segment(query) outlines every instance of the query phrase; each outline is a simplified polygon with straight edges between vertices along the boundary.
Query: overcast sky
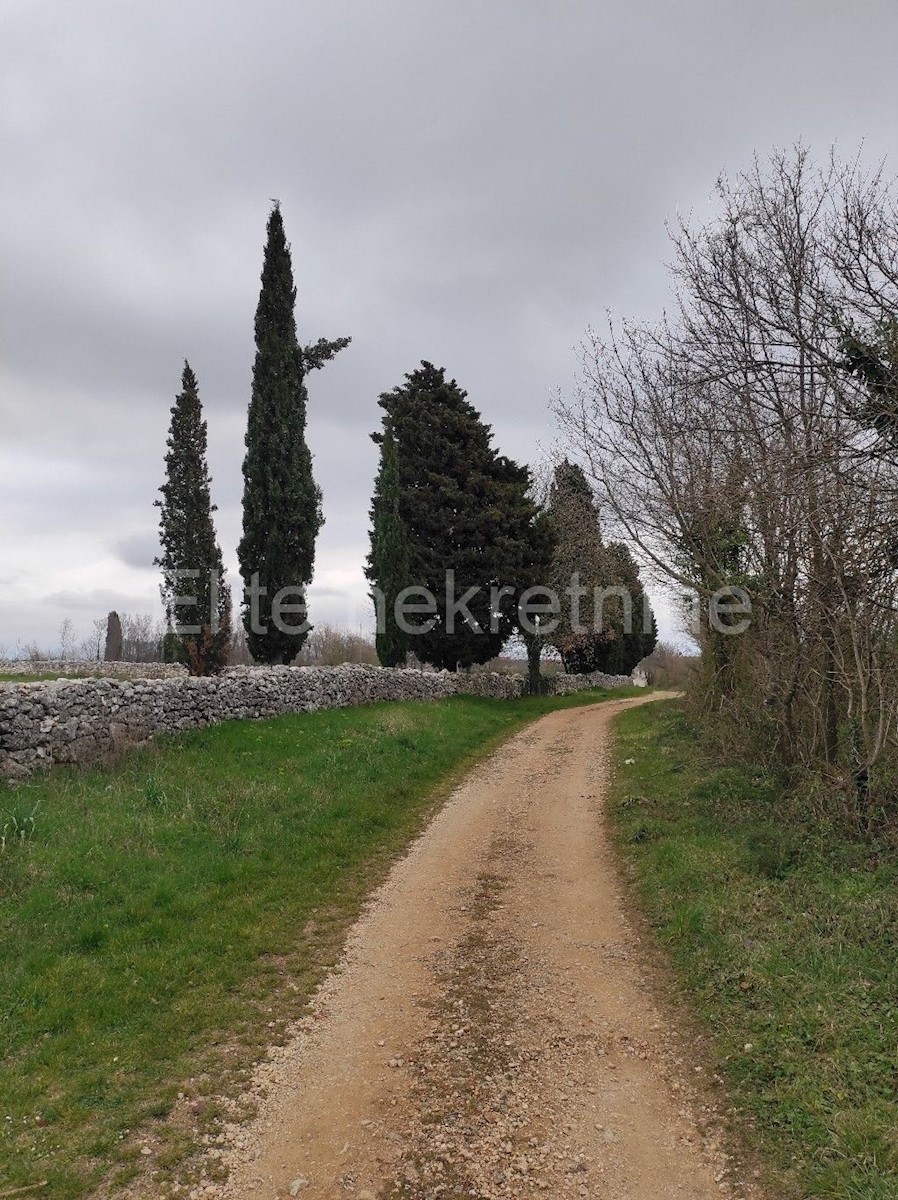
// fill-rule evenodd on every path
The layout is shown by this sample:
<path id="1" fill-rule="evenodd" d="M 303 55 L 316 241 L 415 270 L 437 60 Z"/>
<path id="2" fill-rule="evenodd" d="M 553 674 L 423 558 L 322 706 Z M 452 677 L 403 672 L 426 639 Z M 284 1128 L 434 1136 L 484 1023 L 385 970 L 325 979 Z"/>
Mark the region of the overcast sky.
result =
<path id="1" fill-rule="evenodd" d="M 611 311 L 651 316 L 665 301 L 666 220 L 681 210 L 704 218 L 716 174 L 743 166 L 754 152 L 802 139 L 823 155 L 830 143 L 895 165 L 898 130 L 898 4 L 893 0 L 439 0 L 79 1 L 0 0 L 0 645 L 55 641 L 61 617 L 72 616 L 80 632 L 109 609 L 144 612 L 158 607 L 155 510 L 169 413 L 185 355 L 197 373 L 208 420 L 213 487 L 226 562 L 236 569 L 243 445 L 264 230 L 271 199 L 279 197 L 293 250 L 301 340 L 352 335 L 352 346 L 310 379 L 309 438 L 326 509 L 312 594 L 312 619 L 354 624 L 369 621 L 362 570 L 376 449 L 367 435 L 379 424 L 376 398 L 424 358 L 447 367 L 494 428 L 502 452 L 533 463 L 554 437 L 546 400 L 554 387 L 570 388 L 583 329 Z"/>

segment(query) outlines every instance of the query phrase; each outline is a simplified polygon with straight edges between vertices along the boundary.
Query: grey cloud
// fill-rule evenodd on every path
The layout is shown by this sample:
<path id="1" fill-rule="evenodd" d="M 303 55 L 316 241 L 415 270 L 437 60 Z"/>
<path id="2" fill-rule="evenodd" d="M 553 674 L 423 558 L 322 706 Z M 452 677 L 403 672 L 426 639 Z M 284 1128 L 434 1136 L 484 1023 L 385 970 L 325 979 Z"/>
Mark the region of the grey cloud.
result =
<path id="1" fill-rule="evenodd" d="M 103 589 L 82 592 L 70 591 L 53 592 L 41 598 L 43 604 L 60 612 L 64 615 L 99 617 L 114 609 L 120 612 L 145 612 L 154 607 L 150 602 L 149 593 L 128 593 L 120 591 Z"/>
<path id="2" fill-rule="evenodd" d="M 309 589 L 309 597 L 316 599 L 344 599 L 345 593 L 342 589 L 318 586 L 312 585 Z"/>
<path id="3" fill-rule="evenodd" d="M 139 570 L 146 569 L 154 569 L 153 561 L 160 551 L 158 536 L 149 532 L 131 534 L 118 540 L 113 547 L 115 554 L 125 565 Z"/>

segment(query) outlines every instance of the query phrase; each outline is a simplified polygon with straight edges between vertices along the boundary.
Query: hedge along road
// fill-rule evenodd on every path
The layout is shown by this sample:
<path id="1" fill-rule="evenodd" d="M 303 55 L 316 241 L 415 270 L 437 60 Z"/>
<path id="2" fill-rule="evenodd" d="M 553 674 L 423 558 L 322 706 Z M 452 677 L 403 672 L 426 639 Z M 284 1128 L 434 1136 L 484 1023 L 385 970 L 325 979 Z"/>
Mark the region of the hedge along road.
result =
<path id="1" fill-rule="evenodd" d="M 672 1029 L 657 1007 L 602 823 L 601 808 L 608 763 L 609 723 L 617 711 L 650 697 L 554 712 L 519 733 L 469 776 L 379 890 L 351 935 L 342 965 L 323 986 L 293 1038 L 258 1069 L 253 1091 L 260 1108 L 251 1123 L 226 1126 L 224 1160 L 231 1172 L 226 1184 L 200 1183 L 191 1196 L 415 1199 L 431 1197 L 606 1197 L 615 1200 L 701 1199 L 744 1192 L 707 1125 L 708 1112 L 693 1095 Z"/>

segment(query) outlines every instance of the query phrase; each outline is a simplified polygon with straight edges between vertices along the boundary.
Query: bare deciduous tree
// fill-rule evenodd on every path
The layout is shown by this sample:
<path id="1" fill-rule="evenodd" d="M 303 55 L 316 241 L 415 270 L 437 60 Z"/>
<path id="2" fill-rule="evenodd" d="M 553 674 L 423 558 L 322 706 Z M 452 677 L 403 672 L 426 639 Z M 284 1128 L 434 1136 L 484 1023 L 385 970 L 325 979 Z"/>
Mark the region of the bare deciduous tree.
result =
<path id="1" fill-rule="evenodd" d="M 61 620 L 59 628 L 59 656 L 61 661 L 65 662 L 73 657 L 75 633 L 74 624 L 71 618 L 66 617 Z"/>
<path id="2" fill-rule="evenodd" d="M 363 636 L 360 632 L 355 633 L 325 623 L 315 627 L 309 634 L 297 660 L 297 665 L 340 665 L 344 663 L 357 663 L 378 665 L 378 657 L 372 640 Z"/>
<path id="3" fill-rule="evenodd" d="M 880 174 L 864 175 L 856 163 L 816 166 L 801 146 L 718 184 L 719 217 L 704 228 L 682 224 L 674 233 L 676 304 L 657 325 L 612 324 L 606 336 L 590 332 L 584 347 L 581 385 L 575 399 L 557 405 L 561 423 L 608 511 L 666 579 L 694 591 L 705 601 L 721 589 L 742 587 L 752 596 L 752 623 L 742 638 L 703 620 L 700 631 L 702 662 L 696 700 L 710 729 L 773 767 L 813 767 L 846 784 L 843 793 L 867 825 L 892 803 L 889 760 L 894 753 L 898 696 L 895 594 L 898 540 L 898 474 L 894 443 L 870 417 L 870 378 L 852 367 L 846 348 L 850 336 L 874 339 L 898 312 L 898 227 L 894 197 Z"/>

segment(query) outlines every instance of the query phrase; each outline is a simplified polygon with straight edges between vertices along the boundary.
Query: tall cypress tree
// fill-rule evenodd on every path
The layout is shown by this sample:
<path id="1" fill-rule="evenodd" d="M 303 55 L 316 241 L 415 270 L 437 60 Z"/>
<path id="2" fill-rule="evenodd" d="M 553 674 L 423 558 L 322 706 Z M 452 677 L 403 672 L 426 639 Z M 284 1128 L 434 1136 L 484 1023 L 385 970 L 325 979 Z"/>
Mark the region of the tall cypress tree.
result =
<path id="1" fill-rule="evenodd" d="M 409 646 L 421 660 L 449 670 L 484 662 L 497 654 L 516 626 L 516 595 L 520 580 L 526 576 L 531 552 L 532 529 L 538 510 L 529 493 L 529 471 L 494 450 L 491 432 L 454 380 L 446 381 L 444 370 L 424 361 L 419 369 L 405 376 L 405 383 L 382 395 L 379 401 L 397 443 L 400 515 L 408 536 L 410 584 L 427 588 L 437 601 L 436 621 L 431 630 L 413 635 Z M 471 587 L 478 590 L 467 606 L 478 628 L 473 630 L 459 613 L 450 628 L 446 599 L 446 571 L 454 571 L 454 597 L 460 600 Z M 510 588 L 494 614 L 491 602 L 491 586 Z M 424 615 L 413 622 L 423 627 L 430 619 Z"/>
<path id="2" fill-rule="evenodd" d="M 613 542 L 608 549 L 612 557 L 615 582 L 628 588 L 632 601 L 632 622 L 628 632 L 625 628 L 619 640 L 619 648 L 614 661 L 614 669 L 601 667 L 611 673 L 630 674 L 640 661 L 651 653 L 657 643 L 657 626 L 653 610 L 648 602 L 637 565 L 629 548 L 625 543 Z"/>
<path id="3" fill-rule="evenodd" d="M 249 649 L 256 660 L 268 663 L 288 663 L 297 655 L 308 633 L 304 595 L 313 573 L 316 537 L 323 522 L 320 490 L 313 479 L 312 457 L 305 439 L 307 398 L 304 377 L 307 371 L 321 366 L 350 340 L 320 341 L 304 351 L 298 343 L 294 312 L 296 296 L 289 243 L 286 239 L 279 204 L 275 203 L 268 220 L 260 294 L 255 317 L 256 352 L 244 458 L 243 536 L 237 549 L 242 577 L 253 598 L 244 602 L 244 621 Z M 280 598 L 290 609 L 279 616 L 279 627 L 273 618 L 273 607 L 283 589 L 291 589 Z"/>
<path id="4" fill-rule="evenodd" d="M 555 539 L 549 578 L 562 603 L 561 619 L 550 639 L 561 655 L 566 670 L 572 673 L 602 671 L 611 674 L 628 674 L 653 647 L 657 638 L 653 612 L 645 604 L 645 595 L 635 560 L 625 543 L 604 544 L 600 519 L 591 488 L 581 467 L 564 460 L 556 469 L 550 492 L 548 512 Z M 575 576 L 582 591 L 576 610 L 570 589 Z M 612 589 L 599 608 L 596 604 L 596 589 Z M 613 589 L 624 589 L 630 599 L 628 603 Z"/>
<path id="5" fill-rule="evenodd" d="M 385 421 L 383 434 L 371 435 L 381 444 L 380 463 L 370 512 L 372 524 L 370 537 L 371 547 L 366 566 L 366 576 L 379 592 L 379 596 L 372 592 L 377 618 L 376 649 L 381 664 L 387 668 L 404 664 L 410 640 L 408 634 L 398 627 L 395 620 L 395 601 L 400 592 L 411 583 L 408 535 L 400 513 L 399 470 L 396 442 L 390 423 Z"/>
<path id="6" fill-rule="evenodd" d="M 548 512 L 555 537 L 551 573 L 551 586 L 561 601 L 561 614 L 552 642 L 561 655 L 565 670 L 572 673 L 587 672 L 607 668 L 609 656 L 615 652 L 607 645 L 615 639 L 610 623 L 600 621 L 594 605 L 594 589 L 610 584 L 609 556 L 603 541 L 598 513 L 591 488 L 581 468 L 565 460 L 556 467 L 550 490 Z M 568 589 L 578 584 L 585 591 L 576 602 Z"/>
<path id="7" fill-rule="evenodd" d="M 196 377 L 186 360 L 182 375 L 182 389 L 172 409 L 166 456 L 166 482 L 159 488 L 163 498 L 154 502 L 160 510 L 160 540 L 163 553 L 154 560 L 163 570 L 162 596 L 169 618 L 174 620 L 192 675 L 214 674 L 226 665 L 231 633 L 231 599 L 229 587 L 224 583 L 222 554 L 215 536 L 207 460 L 207 425 L 203 418 Z M 178 603 L 178 597 L 192 598 L 193 604 Z"/>

